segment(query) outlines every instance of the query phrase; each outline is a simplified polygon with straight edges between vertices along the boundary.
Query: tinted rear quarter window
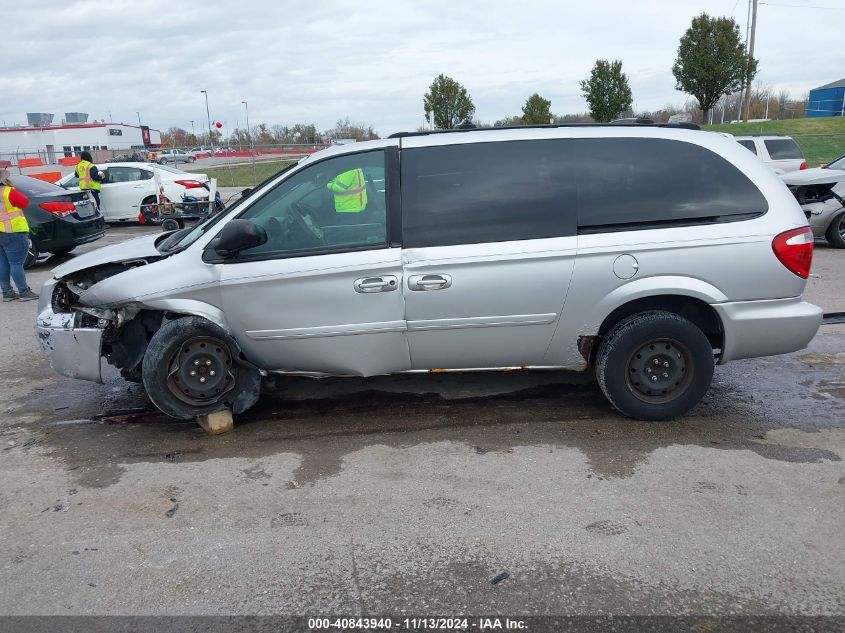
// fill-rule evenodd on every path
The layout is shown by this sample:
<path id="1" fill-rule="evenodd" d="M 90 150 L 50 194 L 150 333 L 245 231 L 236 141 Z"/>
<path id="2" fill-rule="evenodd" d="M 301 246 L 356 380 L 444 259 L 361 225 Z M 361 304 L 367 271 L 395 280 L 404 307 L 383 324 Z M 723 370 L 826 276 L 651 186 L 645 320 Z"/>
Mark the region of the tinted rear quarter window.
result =
<path id="1" fill-rule="evenodd" d="M 804 159 L 801 149 L 793 139 L 772 139 L 763 141 L 771 159 L 775 160 L 788 159 Z"/>
<path id="2" fill-rule="evenodd" d="M 646 138 L 594 138 L 572 140 L 577 166 L 579 227 L 589 232 L 630 228 L 648 228 L 655 225 L 692 224 L 752 217 L 767 212 L 767 202 L 755 185 L 737 168 L 717 154 L 701 146 L 677 140 Z"/>
<path id="3" fill-rule="evenodd" d="M 438 246 L 546 238 L 576 234 L 576 181 L 572 172 L 571 144 L 565 140 L 536 140 L 449 145 L 402 150 L 401 166 L 403 223 L 403 244 L 408 247 Z"/>

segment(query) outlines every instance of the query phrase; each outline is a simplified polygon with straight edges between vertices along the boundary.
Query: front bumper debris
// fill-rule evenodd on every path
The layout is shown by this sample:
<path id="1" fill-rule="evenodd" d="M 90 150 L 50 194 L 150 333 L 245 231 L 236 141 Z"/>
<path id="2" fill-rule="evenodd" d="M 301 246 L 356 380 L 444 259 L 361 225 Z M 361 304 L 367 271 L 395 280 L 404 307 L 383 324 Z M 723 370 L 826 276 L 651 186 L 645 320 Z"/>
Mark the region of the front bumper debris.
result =
<path id="1" fill-rule="evenodd" d="M 65 376 L 102 383 L 101 354 L 103 330 L 95 328 L 74 327 L 76 316 L 72 313 L 55 314 L 48 304 L 39 313 L 36 323 L 36 333 L 42 348 L 48 356 L 53 370 Z"/>

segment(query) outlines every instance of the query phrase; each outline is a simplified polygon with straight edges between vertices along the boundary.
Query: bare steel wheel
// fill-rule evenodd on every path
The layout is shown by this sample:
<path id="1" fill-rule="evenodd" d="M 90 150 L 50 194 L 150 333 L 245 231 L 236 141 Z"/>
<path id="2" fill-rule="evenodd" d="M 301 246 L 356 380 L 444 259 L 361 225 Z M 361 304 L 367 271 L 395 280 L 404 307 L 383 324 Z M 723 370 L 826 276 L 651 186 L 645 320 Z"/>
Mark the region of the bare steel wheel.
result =
<path id="1" fill-rule="evenodd" d="M 244 411 L 257 402 L 260 391 L 260 371 L 242 356 L 238 344 L 223 328 L 201 317 L 188 316 L 165 321 L 150 341 L 142 362 L 141 374 L 148 396 L 161 411 L 175 418 L 189 418 L 229 408 L 236 414 Z"/>
<path id="2" fill-rule="evenodd" d="M 168 388 L 177 398 L 191 405 L 204 405 L 216 401 L 231 390 L 235 384 L 235 376 L 232 371 L 233 361 L 227 345 L 221 340 L 210 337 L 195 337 L 185 341 L 176 355 L 172 359 L 167 381 Z"/>
<path id="3" fill-rule="evenodd" d="M 713 347 L 703 332 L 693 323 L 679 315 L 668 311 L 654 310 L 634 314 L 618 322 L 603 337 L 596 355 L 596 377 L 602 391 L 613 406 L 629 417 L 647 420 L 669 420 L 684 414 L 697 404 L 706 393 L 712 380 L 714 365 Z"/>
<path id="4" fill-rule="evenodd" d="M 646 402 L 659 404 L 669 402 L 675 398 L 677 393 L 684 391 L 693 379 L 694 367 L 689 350 L 684 344 L 672 339 L 656 339 L 646 343 L 634 352 L 628 360 L 626 379 L 628 385 L 634 395 Z"/>

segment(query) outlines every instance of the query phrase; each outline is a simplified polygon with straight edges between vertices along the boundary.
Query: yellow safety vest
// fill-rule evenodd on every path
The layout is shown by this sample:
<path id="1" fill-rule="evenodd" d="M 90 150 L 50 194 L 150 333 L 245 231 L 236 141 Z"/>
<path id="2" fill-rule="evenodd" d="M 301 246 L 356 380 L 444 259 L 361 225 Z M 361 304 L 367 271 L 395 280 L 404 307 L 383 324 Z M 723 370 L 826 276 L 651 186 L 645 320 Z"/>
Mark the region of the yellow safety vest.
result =
<path id="1" fill-rule="evenodd" d="M 91 162 L 84 160 L 77 164 L 75 171 L 76 174 L 79 179 L 79 186 L 81 190 L 92 190 L 101 191 L 101 183 L 91 178 L 91 169 L 93 165 Z"/>
<path id="2" fill-rule="evenodd" d="M 341 213 L 354 213 L 364 211 L 367 205 L 367 195 L 364 177 L 362 169 L 356 168 L 340 174 L 327 184 L 327 188 L 333 192 L 336 212 Z"/>
<path id="3" fill-rule="evenodd" d="M 3 186 L 0 196 L 2 200 L 2 207 L 0 207 L 0 232 L 9 232 L 24 233 L 29 232 L 29 227 L 26 219 L 23 210 L 13 205 L 9 199 L 13 187 L 7 186 Z"/>

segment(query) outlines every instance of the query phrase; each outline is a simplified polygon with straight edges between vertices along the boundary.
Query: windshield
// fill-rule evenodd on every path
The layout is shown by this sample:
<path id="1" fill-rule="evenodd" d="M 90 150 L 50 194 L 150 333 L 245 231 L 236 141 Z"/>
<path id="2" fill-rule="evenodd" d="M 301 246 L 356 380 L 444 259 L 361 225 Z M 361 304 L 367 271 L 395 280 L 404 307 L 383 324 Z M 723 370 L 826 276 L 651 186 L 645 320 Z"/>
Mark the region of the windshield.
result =
<path id="1" fill-rule="evenodd" d="M 232 211 L 238 208 L 248 196 L 244 196 L 237 200 L 232 206 L 225 210 L 209 217 L 192 228 L 178 231 L 169 237 L 158 245 L 158 250 L 163 253 L 169 253 L 187 248 L 221 220 L 225 218 L 233 217 Z M 299 163 L 292 163 L 280 171 L 274 174 L 269 178 L 252 188 L 252 192 L 262 187 L 279 176 L 295 167 Z"/>
<path id="2" fill-rule="evenodd" d="M 825 166 L 826 169 L 845 170 L 845 154 L 839 158 L 831 162 Z"/>

